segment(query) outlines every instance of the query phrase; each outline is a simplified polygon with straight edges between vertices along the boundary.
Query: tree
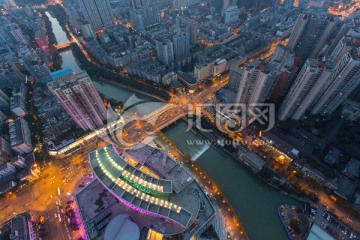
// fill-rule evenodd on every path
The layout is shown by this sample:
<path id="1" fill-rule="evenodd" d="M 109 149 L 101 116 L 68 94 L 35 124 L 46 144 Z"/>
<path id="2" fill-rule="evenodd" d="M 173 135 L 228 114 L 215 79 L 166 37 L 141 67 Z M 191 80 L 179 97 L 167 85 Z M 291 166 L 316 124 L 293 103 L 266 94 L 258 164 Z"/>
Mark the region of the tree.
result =
<path id="1" fill-rule="evenodd" d="M 299 227 L 298 221 L 294 219 L 291 219 L 290 223 L 290 227 L 293 229 L 296 234 L 300 234 L 301 233 L 301 229 Z"/>

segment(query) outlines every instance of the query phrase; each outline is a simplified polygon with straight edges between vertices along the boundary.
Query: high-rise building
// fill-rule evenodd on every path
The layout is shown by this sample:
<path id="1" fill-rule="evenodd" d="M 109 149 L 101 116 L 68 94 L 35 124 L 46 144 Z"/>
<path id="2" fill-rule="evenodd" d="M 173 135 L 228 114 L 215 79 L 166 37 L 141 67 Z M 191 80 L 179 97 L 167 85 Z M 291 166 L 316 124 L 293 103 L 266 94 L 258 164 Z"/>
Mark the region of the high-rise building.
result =
<path id="1" fill-rule="evenodd" d="M 73 72 L 71 68 L 67 68 L 53 73 L 51 75 L 53 82 L 48 83 L 48 87 L 53 95 L 54 95 L 63 107 L 76 123 L 84 130 L 94 130 L 104 125 L 107 115 L 106 109 L 100 96 L 87 73 L 83 71 L 77 74 Z"/>
<path id="2" fill-rule="evenodd" d="M 268 97 L 272 88 L 275 83 L 277 78 L 280 73 L 276 70 L 269 69 L 267 63 L 259 61 L 257 61 L 247 66 L 245 69 L 238 69 L 236 68 L 232 70 L 231 77 L 233 79 L 229 80 L 232 86 L 238 87 L 236 99 L 236 103 L 253 104 L 264 103 Z"/>
<path id="3" fill-rule="evenodd" d="M 65 9 L 68 19 L 69 25 L 71 28 L 75 33 L 79 33 L 81 30 L 80 24 L 78 20 L 81 18 L 81 17 L 75 6 L 67 6 Z"/>
<path id="4" fill-rule="evenodd" d="M 80 19 L 78 19 L 78 21 L 80 25 L 81 33 L 84 38 L 90 38 L 94 37 L 94 33 L 90 23 L 87 21 Z"/>
<path id="5" fill-rule="evenodd" d="M 140 8 L 134 9 L 130 11 L 130 15 L 132 26 L 135 30 L 139 31 L 143 31 L 148 27 L 152 26 L 160 22 L 160 17 L 161 5 L 157 3 L 154 3 Z"/>
<path id="6" fill-rule="evenodd" d="M 139 31 L 143 31 L 145 30 L 145 26 L 143 16 L 142 11 L 138 9 L 134 10 L 132 10 L 130 11 L 130 15 L 132 26 L 135 30 Z"/>
<path id="7" fill-rule="evenodd" d="M 189 33 L 190 45 L 193 46 L 197 43 L 197 23 L 193 20 L 188 19 L 187 22 L 187 28 Z"/>
<path id="8" fill-rule="evenodd" d="M 224 15 L 226 11 L 230 6 L 231 4 L 231 0 L 223 0 L 222 10 L 221 11 L 222 15 Z"/>
<path id="9" fill-rule="evenodd" d="M 290 50 L 294 51 L 297 56 L 304 60 L 308 58 L 316 58 L 331 34 L 336 24 L 338 18 L 325 15 L 301 14 L 298 18 L 296 23 L 290 36 L 287 46 Z"/>
<path id="10" fill-rule="evenodd" d="M 24 79 L 24 77 L 15 65 L 9 62 L 5 62 L 0 61 L 0 86 L 3 88 L 11 88 L 18 87 L 23 79 Z"/>
<path id="11" fill-rule="evenodd" d="M 178 32 L 173 38 L 173 43 L 174 53 L 175 59 L 182 59 L 188 57 L 188 56 L 190 53 L 190 35 L 186 32 Z"/>
<path id="12" fill-rule="evenodd" d="M 340 41 L 345 41 L 342 39 L 346 36 L 351 36 L 354 34 L 356 34 L 356 31 L 354 31 L 355 25 L 354 27 L 354 23 L 350 22 L 351 23 L 347 23 L 343 24 L 343 25 L 337 34 L 331 45 L 327 48 L 326 52 L 323 59 L 324 61 L 329 59 L 335 61 L 336 63 L 339 62 L 335 60 L 335 55 L 337 55 L 340 51 L 343 45 L 344 47 L 344 42 L 340 45 L 339 44 Z"/>
<path id="13" fill-rule="evenodd" d="M 7 109 L 9 108 L 10 100 L 8 96 L 0 89 L 0 109 Z"/>
<path id="14" fill-rule="evenodd" d="M 110 4 L 108 0 L 78 0 L 78 3 L 85 19 L 86 20 L 91 24 L 93 29 L 96 30 L 102 29 L 104 27 L 108 27 L 114 25 L 114 19 Z"/>
<path id="15" fill-rule="evenodd" d="M 296 120 L 300 119 L 308 112 L 313 115 L 322 115 L 326 116 L 332 114 L 360 84 L 360 59 L 357 47 L 354 46 L 353 38 L 345 36 L 337 44 L 332 53 L 330 53 L 327 61 L 320 63 L 313 59 L 308 59 L 298 76 L 281 106 L 278 116 L 279 120 L 285 120 L 289 118 Z"/>
<path id="16" fill-rule="evenodd" d="M 166 66 L 170 66 L 174 61 L 174 51 L 173 42 L 167 39 L 163 40 L 156 40 L 156 50 L 157 56 L 160 62 L 161 62 Z"/>
<path id="17" fill-rule="evenodd" d="M 10 143 L 8 140 L 3 137 L 0 137 L 0 164 L 2 164 L 11 160 L 12 156 L 11 148 Z"/>
<path id="18" fill-rule="evenodd" d="M 301 70 L 296 79 L 280 108 L 278 115 L 279 120 L 283 121 L 290 118 L 294 120 L 300 120 L 304 115 L 306 111 L 310 108 L 313 103 L 315 99 L 323 90 L 326 82 L 332 73 L 332 68 L 330 64 L 327 66 L 323 64 L 318 63 L 315 59 L 308 59 Z"/>
<path id="19" fill-rule="evenodd" d="M 33 147 L 31 141 L 31 133 L 27 122 L 22 118 L 19 118 L 14 121 L 10 123 L 9 124 L 9 128 L 10 142 L 12 150 L 19 154 L 23 154 L 30 153 L 33 149 Z"/>
<path id="20" fill-rule="evenodd" d="M 225 24 L 229 26 L 233 24 L 238 22 L 239 21 L 240 9 L 236 6 L 230 6 L 225 12 Z"/>
<path id="21" fill-rule="evenodd" d="M 17 116 L 17 117 L 21 117 L 25 116 L 27 112 L 26 111 L 25 98 L 22 93 L 18 93 L 14 95 L 13 95 L 10 100 L 10 108 L 11 112 Z"/>
<path id="22" fill-rule="evenodd" d="M 360 57 L 358 48 L 354 47 L 346 51 L 346 53 L 342 55 L 342 57 L 334 68 L 333 73 L 329 79 L 327 80 L 328 82 L 326 90 L 319 99 L 314 107 L 311 112 L 312 115 L 322 115 L 327 116 L 333 113 L 347 98 L 360 84 Z M 353 40 L 352 38 L 346 39 L 349 41 L 347 45 L 351 45 Z"/>

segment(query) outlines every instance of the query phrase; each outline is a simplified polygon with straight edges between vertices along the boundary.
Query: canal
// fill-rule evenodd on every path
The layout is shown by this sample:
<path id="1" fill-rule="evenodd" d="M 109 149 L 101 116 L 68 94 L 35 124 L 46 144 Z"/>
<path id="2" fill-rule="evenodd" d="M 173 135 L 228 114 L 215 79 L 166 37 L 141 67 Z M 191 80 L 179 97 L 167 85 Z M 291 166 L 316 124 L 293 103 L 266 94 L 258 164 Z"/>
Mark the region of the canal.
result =
<path id="1" fill-rule="evenodd" d="M 279 218 L 277 211 L 277 207 L 281 204 L 287 204 L 300 206 L 300 203 L 286 196 L 271 188 L 264 183 L 255 175 L 239 163 L 233 158 L 221 150 L 205 145 L 191 145 L 188 140 L 203 140 L 201 136 L 191 131 L 186 132 L 187 127 L 185 121 L 181 121 L 164 130 L 165 135 L 185 154 L 189 154 L 208 174 L 218 185 L 224 195 L 233 207 L 241 222 L 244 226 L 251 240 L 287 240 L 288 238 Z M 125 102 L 135 92 L 112 85 L 94 81 L 96 88 L 107 98 L 111 98 Z M 63 58 L 62 65 L 63 68 L 71 67 L 76 72 L 81 70 L 71 50 L 60 53 Z M 63 39 L 64 33 L 57 20 L 48 13 L 48 16 L 53 25 L 54 33 L 58 41 L 68 41 Z"/>

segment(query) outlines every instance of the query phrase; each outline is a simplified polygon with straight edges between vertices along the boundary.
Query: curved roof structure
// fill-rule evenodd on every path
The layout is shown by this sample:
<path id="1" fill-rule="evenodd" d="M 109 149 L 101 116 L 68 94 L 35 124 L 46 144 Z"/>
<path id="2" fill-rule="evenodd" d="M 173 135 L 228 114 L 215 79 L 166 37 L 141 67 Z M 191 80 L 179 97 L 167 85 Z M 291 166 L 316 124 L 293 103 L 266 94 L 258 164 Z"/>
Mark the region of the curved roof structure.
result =
<path id="1" fill-rule="evenodd" d="M 172 181 L 153 177 L 132 166 L 120 156 L 112 145 L 108 145 L 103 148 L 94 151 L 89 154 L 89 158 L 91 166 L 96 176 L 105 188 L 107 188 L 116 198 L 129 207 L 145 214 L 166 219 L 171 221 L 185 228 L 189 225 L 192 215 L 189 211 L 167 200 L 172 192 Z"/>
<path id="2" fill-rule="evenodd" d="M 104 240 L 138 240 L 140 236 L 140 232 L 139 228 L 135 223 L 130 220 L 128 215 L 124 214 L 121 214 L 112 219 L 107 226 L 105 230 L 104 236 Z"/>

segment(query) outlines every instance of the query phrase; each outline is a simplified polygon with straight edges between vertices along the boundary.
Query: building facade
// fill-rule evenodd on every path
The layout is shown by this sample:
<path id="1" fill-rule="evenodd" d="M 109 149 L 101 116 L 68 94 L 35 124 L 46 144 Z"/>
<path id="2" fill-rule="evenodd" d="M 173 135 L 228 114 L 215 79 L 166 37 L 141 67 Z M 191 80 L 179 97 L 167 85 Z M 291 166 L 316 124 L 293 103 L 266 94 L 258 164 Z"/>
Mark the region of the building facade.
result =
<path id="1" fill-rule="evenodd" d="M 33 147 L 31 141 L 31 133 L 27 122 L 22 118 L 19 118 L 14 121 L 10 123 L 9 124 L 9 131 L 11 148 L 17 153 L 21 155 L 22 154 L 30 153 L 33 149 Z"/>
<path id="2" fill-rule="evenodd" d="M 93 30 L 97 30 L 114 25 L 114 19 L 110 4 L 108 0 L 78 0 L 78 3 L 85 19 L 86 20 L 91 23 Z"/>
<path id="3" fill-rule="evenodd" d="M 48 87 L 51 92 L 56 98 L 67 112 L 78 125 L 80 127 L 84 130 L 94 130 L 104 125 L 107 115 L 106 109 L 100 96 L 87 73 L 84 71 L 76 74 L 69 68 L 52 73 L 53 82 L 49 83 Z"/>

